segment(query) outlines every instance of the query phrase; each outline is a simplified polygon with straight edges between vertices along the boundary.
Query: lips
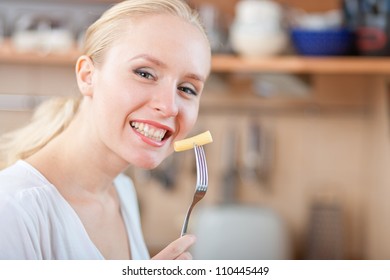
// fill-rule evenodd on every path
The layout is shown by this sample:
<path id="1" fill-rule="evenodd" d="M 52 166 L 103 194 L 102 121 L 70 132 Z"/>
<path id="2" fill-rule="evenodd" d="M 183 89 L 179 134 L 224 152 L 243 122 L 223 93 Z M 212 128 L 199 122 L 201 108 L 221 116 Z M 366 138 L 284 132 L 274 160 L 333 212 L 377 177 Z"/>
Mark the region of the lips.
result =
<path id="1" fill-rule="evenodd" d="M 163 128 L 161 127 L 157 127 L 157 125 L 152 125 L 154 124 L 138 121 L 130 121 L 130 126 L 139 133 L 148 138 L 154 141 L 161 142 L 165 139 L 171 134 L 168 129 Z"/>

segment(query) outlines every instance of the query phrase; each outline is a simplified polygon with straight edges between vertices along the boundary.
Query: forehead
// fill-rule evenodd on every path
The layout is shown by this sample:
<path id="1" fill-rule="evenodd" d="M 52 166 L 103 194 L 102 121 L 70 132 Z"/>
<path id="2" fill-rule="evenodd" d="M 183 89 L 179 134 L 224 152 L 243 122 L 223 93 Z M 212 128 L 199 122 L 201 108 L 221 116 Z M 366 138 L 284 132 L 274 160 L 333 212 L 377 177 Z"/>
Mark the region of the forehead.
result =
<path id="1" fill-rule="evenodd" d="M 107 55 L 118 55 L 124 58 L 129 58 L 144 53 L 160 59 L 166 64 L 175 63 L 179 61 L 184 61 L 188 64 L 193 64 L 202 71 L 209 71 L 211 55 L 209 43 L 204 33 L 196 26 L 176 16 L 164 14 L 160 15 L 152 15 L 124 21 L 121 27 L 121 31 L 117 38 L 109 50 L 107 50 Z"/>

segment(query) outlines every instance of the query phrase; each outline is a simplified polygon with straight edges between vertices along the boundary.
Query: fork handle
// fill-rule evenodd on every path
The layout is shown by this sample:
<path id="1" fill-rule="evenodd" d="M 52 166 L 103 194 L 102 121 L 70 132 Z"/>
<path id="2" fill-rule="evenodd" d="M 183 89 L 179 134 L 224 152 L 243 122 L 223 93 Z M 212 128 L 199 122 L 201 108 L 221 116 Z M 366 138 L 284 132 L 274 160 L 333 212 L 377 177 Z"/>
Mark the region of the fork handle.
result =
<path id="1" fill-rule="evenodd" d="M 183 236 L 187 233 L 187 229 L 190 216 L 191 213 L 193 208 L 193 206 L 192 204 L 189 208 L 185 217 L 185 219 L 182 227 L 181 234 L 180 236 L 182 237 Z"/>

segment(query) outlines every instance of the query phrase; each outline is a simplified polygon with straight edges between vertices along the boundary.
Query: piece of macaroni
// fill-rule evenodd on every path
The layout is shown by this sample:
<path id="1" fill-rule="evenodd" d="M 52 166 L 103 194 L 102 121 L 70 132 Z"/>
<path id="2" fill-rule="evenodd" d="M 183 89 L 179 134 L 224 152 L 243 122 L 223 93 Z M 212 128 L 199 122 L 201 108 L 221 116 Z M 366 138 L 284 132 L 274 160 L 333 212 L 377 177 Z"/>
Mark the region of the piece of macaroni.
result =
<path id="1" fill-rule="evenodd" d="M 187 150 L 194 148 L 194 145 L 204 145 L 213 142 L 213 140 L 210 131 L 205 132 L 192 137 L 177 141 L 174 144 L 174 151 L 179 152 Z"/>

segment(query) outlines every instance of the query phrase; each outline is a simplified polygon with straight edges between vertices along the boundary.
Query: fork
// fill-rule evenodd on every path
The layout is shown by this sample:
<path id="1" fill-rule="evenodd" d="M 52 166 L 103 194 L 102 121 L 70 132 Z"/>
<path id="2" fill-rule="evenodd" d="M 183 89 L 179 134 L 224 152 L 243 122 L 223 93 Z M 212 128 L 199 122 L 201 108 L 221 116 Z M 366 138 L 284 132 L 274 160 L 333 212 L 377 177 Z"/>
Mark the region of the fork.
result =
<path id="1" fill-rule="evenodd" d="M 197 176 L 196 187 L 192 202 L 188 210 L 182 227 L 181 236 L 185 235 L 187 232 L 187 228 L 191 212 L 194 207 L 205 195 L 208 188 L 208 176 L 206 159 L 204 150 L 203 146 L 194 145 L 196 164 Z"/>

